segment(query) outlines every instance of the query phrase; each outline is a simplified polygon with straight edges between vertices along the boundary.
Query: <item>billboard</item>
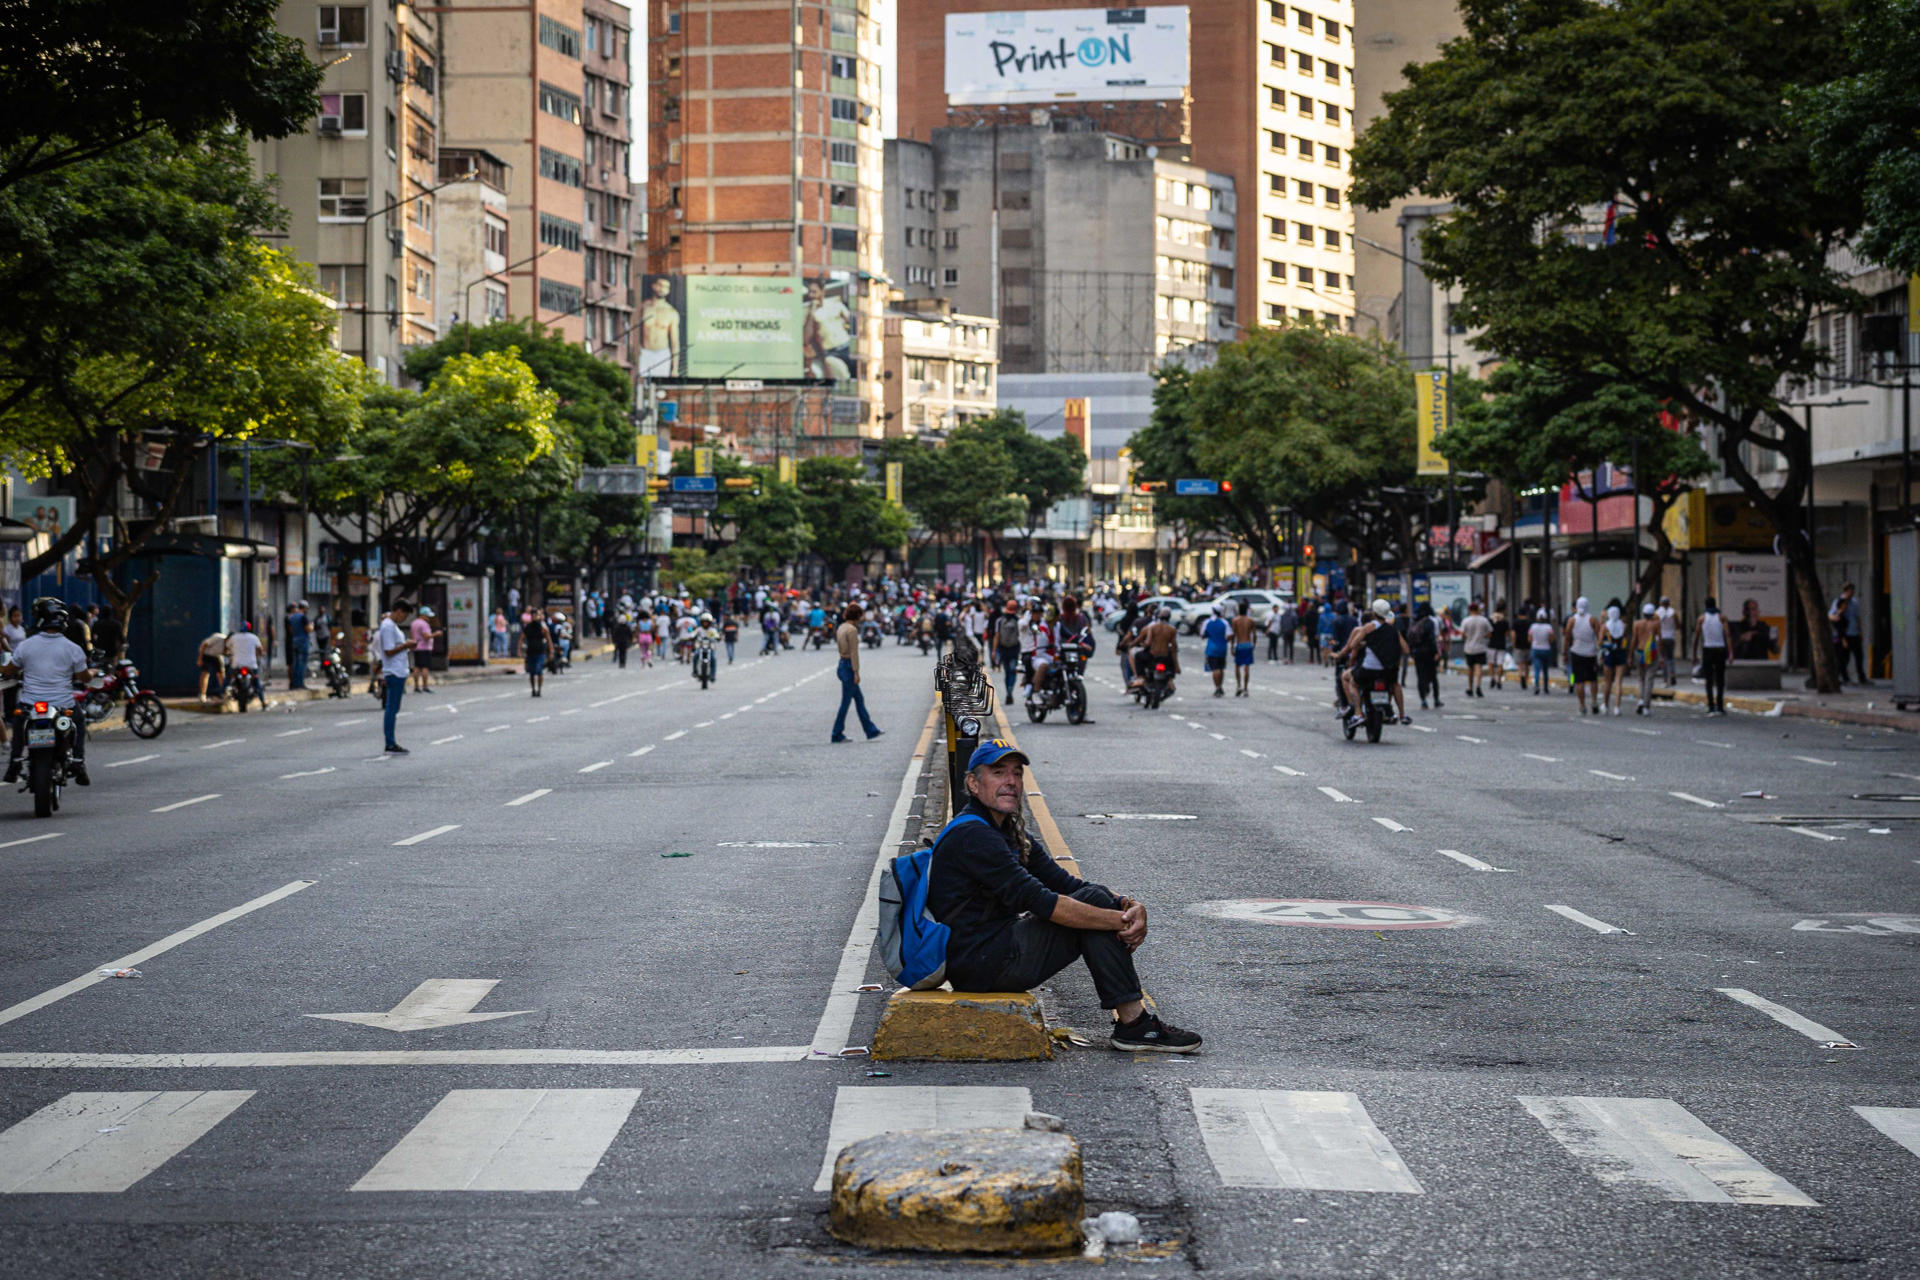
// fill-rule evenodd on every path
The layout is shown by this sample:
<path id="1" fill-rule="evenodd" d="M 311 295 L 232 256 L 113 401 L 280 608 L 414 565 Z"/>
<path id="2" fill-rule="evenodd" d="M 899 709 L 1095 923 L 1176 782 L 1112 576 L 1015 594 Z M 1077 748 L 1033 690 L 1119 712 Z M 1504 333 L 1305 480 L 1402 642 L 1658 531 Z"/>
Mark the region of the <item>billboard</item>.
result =
<path id="1" fill-rule="evenodd" d="M 810 278 L 793 277 L 648 275 L 642 278 L 639 371 L 640 377 L 724 380 L 819 378 L 840 381 L 860 376 L 853 346 L 858 327 L 852 277 L 836 273 Z"/>
<path id="2" fill-rule="evenodd" d="M 1186 6 L 1157 6 L 1141 8 L 1035 10 L 946 15 L 945 88 L 951 105 L 1088 100 L 1181 99 L 1188 84 L 1188 12 Z"/>
<path id="3" fill-rule="evenodd" d="M 1445 432 L 1449 413 L 1448 372 L 1436 369 L 1416 372 L 1417 474 L 1421 476 L 1444 476 L 1450 474 L 1447 460 L 1437 449 L 1438 438 Z"/>
<path id="4" fill-rule="evenodd" d="M 1760 554 L 1719 553 L 1714 556 L 1714 578 L 1719 606 L 1730 634 L 1730 660 L 1736 663 L 1779 663 L 1787 616 L 1788 574 L 1785 557 Z"/>

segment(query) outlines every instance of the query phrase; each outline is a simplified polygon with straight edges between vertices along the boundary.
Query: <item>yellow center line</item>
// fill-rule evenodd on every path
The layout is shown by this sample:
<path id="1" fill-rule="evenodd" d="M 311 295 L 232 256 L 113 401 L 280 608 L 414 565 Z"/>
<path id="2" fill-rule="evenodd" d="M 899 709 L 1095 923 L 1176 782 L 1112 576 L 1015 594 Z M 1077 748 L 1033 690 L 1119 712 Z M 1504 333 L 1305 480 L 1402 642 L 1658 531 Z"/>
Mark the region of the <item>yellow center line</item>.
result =
<path id="1" fill-rule="evenodd" d="M 1051 812 L 1033 768 L 1030 764 L 1026 769 L 1027 800 L 1043 840 L 1054 859 L 1070 874 L 1078 878 L 1084 878 L 1079 866 Z M 1002 707 L 997 701 L 992 711 L 1001 736 L 1020 747 Z"/>

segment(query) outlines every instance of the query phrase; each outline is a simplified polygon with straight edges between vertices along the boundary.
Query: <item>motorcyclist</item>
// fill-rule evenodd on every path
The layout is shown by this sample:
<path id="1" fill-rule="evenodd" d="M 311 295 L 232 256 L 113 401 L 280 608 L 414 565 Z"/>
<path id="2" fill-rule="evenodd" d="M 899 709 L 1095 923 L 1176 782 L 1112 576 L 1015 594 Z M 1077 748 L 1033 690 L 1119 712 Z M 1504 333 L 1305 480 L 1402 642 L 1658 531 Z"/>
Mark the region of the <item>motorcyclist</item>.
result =
<path id="1" fill-rule="evenodd" d="M 1385 599 L 1375 599 L 1371 606 L 1371 617 L 1353 629 L 1352 634 L 1335 658 L 1342 663 L 1340 678 L 1346 699 L 1347 715 L 1350 720 L 1358 714 L 1361 703 L 1353 672 L 1356 666 L 1364 672 L 1382 672 L 1386 678 L 1392 700 L 1402 724 L 1412 723 L 1405 713 L 1404 694 L 1399 677 L 1407 650 L 1406 640 L 1393 624 L 1391 605 Z"/>
<path id="2" fill-rule="evenodd" d="M 694 644 L 699 648 L 712 651 L 723 642 L 723 634 L 715 624 L 715 620 L 710 612 L 702 611 L 692 634 Z M 717 664 L 716 669 L 709 674 L 713 677 L 717 677 Z"/>
<path id="3" fill-rule="evenodd" d="M 26 760 L 26 710 L 39 701 L 75 713 L 70 716 L 74 727 L 72 777 L 79 786 L 91 785 L 85 766 L 86 726 L 84 717 L 78 714 L 74 678 L 89 674 L 88 655 L 66 635 L 70 621 L 65 604 L 56 597 L 42 597 L 34 601 L 35 632 L 13 647 L 13 659 L 0 672 L 21 681 L 19 701 L 20 711 L 14 719 L 10 762 L 2 780 L 6 783 L 17 783 Z"/>
<path id="4" fill-rule="evenodd" d="M 1172 625 L 1170 608 L 1163 606 L 1157 612 L 1154 620 L 1139 632 L 1133 667 L 1135 685 L 1145 684 L 1149 658 L 1167 662 L 1173 675 L 1181 674 L 1177 651 L 1177 633 Z"/>

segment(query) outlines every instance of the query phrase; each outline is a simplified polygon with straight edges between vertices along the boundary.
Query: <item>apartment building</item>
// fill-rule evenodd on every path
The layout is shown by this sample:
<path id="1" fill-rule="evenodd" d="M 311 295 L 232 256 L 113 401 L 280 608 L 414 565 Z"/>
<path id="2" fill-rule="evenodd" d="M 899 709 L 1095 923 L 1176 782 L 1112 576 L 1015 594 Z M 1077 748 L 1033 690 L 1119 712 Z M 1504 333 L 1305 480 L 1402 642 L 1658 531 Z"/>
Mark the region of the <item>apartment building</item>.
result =
<path id="1" fill-rule="evenodd" d="M 398 383 L 406 346 L 432 340 L 435 330 L 435 159 L 438 143 L 438 67 L 436 18 L 430 11 L 374 5 L 325 5 L 289 0 L 277 10 L 278 29 L 307 43 L 314 59 L 326 67 L 320 93 L 322 110 L 306 132 L 258 142 L 252 148 L 258 171 L 274 183 L 289 216 L 283 245 L 316 268 L 320 287 L 332 296 L 340 313 L 340 348 L 359 357 L 383 380 Z"/>
<path id="2" fill-rule="evenodd" d="M 438 195 L 437 228 L 441 244 L 435 311 L 448 326 L 463 321 L 482 325 L 508 317 L 508 291 L 504 271 L 509 262 L 511 167 L 484 149 L 442 147 L 439 156 L 439 179 L 444 185 Z"/>
<path id="3" fill-rule="evenodd" d="M 628 7 L 608 0 L 585 0 L 583 11 L 583 147 L 581 169 L 584 187 L 583 230 L 584 341 L 594 353 L 632 371 L 638 338 L 632 327 L 633 300 L 634 201 L 628 175 L 633 105 L 630 68 L 631 18 Z"/>
<path id="4" fill-rule="evenodd" d="M 936 129 L 928 143 L 896 138 L 886 143 L 891 196 L 903 226 L 890 240 L 889 272 L 909 301 L 944 297 L 959 312 L 993 317 L 1000 322 L 1002 369 L 1008 374 L 1148 371 L 1170 355 L 1199 355 L 1236 336 L 1238 200 L 1230 177 L 1152 154 L 1139 140 L 1086 128 L 1083 120 L 1062 116 L 1037 125 Z"/>
<path id="5" fill-rule="evenodd" d="M 885 316 L 884 430 L 887 436 L 936 434 L 996 412 L 998 387 L 998 324 L 992 317 L 957 313 L 945 299 L 906 300 L 897 293 Z"/>
<path id="6" fill-rule="evenodd" d="M 827 395 L 808 395 L 795 401 L 803 434 L 869 438 L 881 433 L 884 293 L 880 31 L 866 0 L 652 0 L 648 15 L 648 166 L 646 270 L 650 275 L 795 276 L 823 280 L 851 320 L 847 359 L 832 364 L 843 372 Z"/>

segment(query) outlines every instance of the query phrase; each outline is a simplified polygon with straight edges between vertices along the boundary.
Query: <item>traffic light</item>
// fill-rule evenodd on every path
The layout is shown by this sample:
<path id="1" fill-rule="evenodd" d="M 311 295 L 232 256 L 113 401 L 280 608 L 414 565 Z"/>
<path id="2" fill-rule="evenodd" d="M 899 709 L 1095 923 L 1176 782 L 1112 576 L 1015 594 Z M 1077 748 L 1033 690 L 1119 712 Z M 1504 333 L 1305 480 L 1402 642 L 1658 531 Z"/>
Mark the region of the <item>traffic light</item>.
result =
<path id="1" fill-rule="evenodd" d="M 1136 485 L 1136 491 L 1143 494 L 1161 493 L 1166 491 L 1168 484 L 1165 480 L 1159 481 L 1143 481 Z"/>
<path id="2" fill-rule="evenodd" d="M 648 480 L 647 487 L 650 492 L 662 492 L 668 490 L 671 481 L 665 477 L 653 477 Z"/>
<path id="3" fill-rule="evenodd" d="M 1222 480 L 1220 483 L 1220 492 L 1223 494 L 1231 493 L 1233 489 L 1233 484 L 1231 480 Z"/>

